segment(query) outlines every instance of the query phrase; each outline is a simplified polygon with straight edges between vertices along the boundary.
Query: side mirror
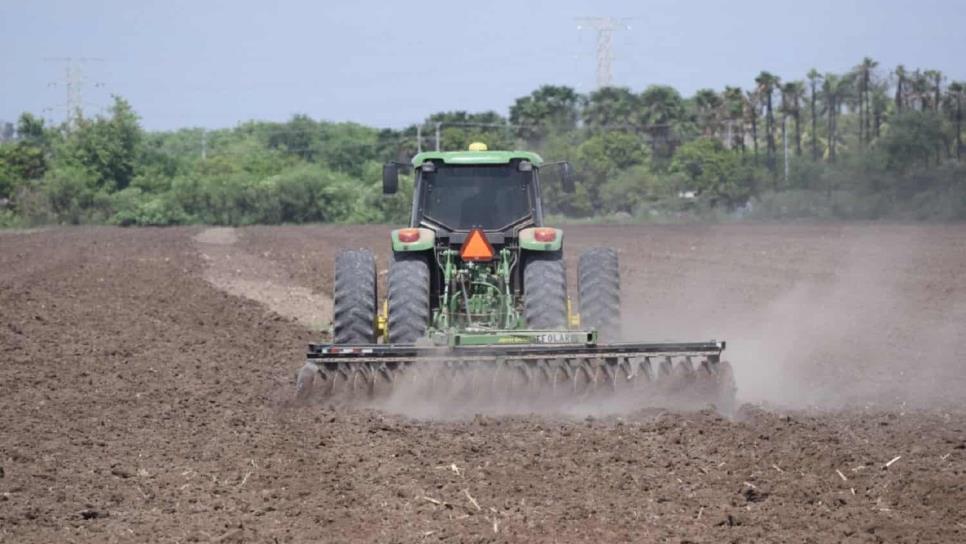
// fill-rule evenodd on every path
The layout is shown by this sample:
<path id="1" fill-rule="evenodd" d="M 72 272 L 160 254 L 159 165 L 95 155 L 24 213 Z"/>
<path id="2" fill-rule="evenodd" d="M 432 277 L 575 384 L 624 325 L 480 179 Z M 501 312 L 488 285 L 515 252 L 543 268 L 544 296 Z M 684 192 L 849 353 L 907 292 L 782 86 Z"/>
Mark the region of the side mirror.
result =
<path id="1" fill-rule="evenodd" d="M 398 164 L 390 162 L 383 165 L 383 194 L 387 195 L 396 193 L 398 188 Z"/>
<path id="2" fill-rule="evenodd" d="M 573 168 L 569 162 L 563 162 L 561 165 L 561 176 L 562 190 L 566 193 L 574 193 L 575 189 Z"/>

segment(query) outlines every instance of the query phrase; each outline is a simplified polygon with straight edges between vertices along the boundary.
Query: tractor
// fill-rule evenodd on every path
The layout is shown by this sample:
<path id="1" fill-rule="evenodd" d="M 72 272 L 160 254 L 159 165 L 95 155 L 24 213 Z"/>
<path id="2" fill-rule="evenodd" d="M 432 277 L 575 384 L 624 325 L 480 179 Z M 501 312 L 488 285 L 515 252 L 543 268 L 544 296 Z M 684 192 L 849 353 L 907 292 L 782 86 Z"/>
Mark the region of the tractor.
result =
<path id="1" fill-rule="evenodd" d="M 296 377 L 298 397 L 365 399 L 392 394 L 393 386 L 408 374 L 432 377 L 433 384 L 446 383 L 444 376 L 491 374 L 511 378 L 498 380 L 504 395 L 521 396 L 540 388 L 580 395 L 603 391 L 688 389 L 725 412 L 733 404 L 734 384 L 729 364 L 719 359 L 725 342 L 655 343 L 620 342 L 621 310 L 619 254 L 612 248 L 598 247 L 586 250 L 578 259 L 576 305 L 568 295 L 563 230 L 545 225 L 540 172 L 554 169 L 565 193 L 574 190 L 573 170 L 568 162 L 545 163 L 538 154 L 527 151 L 489 151 L 483 143 L 474 143 L 465 151 L 433 151 L 416 153 L 410 164 L 388 163 L 383 167 L 383 193 L 392 194 L 398 190 L 400 167 L 413 169 L 414 185 L 409 226 L 391 231 L 392 255 L 386 280 L 386 297 L 379 303 L 376 257 L 369 249 L 343 249 L 335 259 L 332 342 L 310 344 L 307 361 Z M 477 380 L 492 385 L 496 379 Z"/>

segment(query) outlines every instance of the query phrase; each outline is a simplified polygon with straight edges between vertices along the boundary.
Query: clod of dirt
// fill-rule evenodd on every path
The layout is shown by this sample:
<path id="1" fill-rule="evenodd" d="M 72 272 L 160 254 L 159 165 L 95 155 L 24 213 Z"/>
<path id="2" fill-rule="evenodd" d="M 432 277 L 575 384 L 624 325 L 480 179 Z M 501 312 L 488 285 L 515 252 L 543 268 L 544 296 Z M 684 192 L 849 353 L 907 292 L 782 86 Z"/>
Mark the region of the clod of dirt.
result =
<path id="1" fill-rule="evenodd" d="M 728 514 L 725 519 L 715 525 L 720 526 L 726 526 L 731 527 L 738 526 L 742 525 L 742 521 L 734 515 Z"/>
<path id="2" fill-rule="evenodd" d="M 747 502 L 755 503 L 764 501 L 768 497 L 770 493 L 759 491 L 758 489 L 749 487 L 745 489 L 742 493 Z"/>
<path id="3" fill-rule="evenodd" d="M 79 513 L 82 519 L 86 520 L 90 520 L 104 518 L 108 517 L 110 515 L 106 512 L 103 512 L 91 509 L 87 509 L 82 511 Z"/>
<path id="4" fill-rule="evenodd" d="M 4 478 L 5 474 L 5 472 L 2 466 L 0 466 L 0 479 Z"/>
<path id="5" fill-rule="evenodd" d="M 111 474 L 120 478 L 125 479 L 132 477 L 132 473 L 122 468 L 116 467 L 111 469 Z"/>

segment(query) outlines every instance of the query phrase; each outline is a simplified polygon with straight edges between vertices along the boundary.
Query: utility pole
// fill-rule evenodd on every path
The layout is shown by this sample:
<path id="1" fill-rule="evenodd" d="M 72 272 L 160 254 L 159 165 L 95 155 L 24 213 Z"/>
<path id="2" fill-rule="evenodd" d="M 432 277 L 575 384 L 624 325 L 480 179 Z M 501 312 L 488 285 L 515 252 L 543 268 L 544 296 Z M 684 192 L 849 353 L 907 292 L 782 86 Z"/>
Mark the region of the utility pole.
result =
<path id="1" fill-rule="evenodd" d="M 435 149 L 437 152 L 440 151 L 440 144 L 441 146 L 440 138 L 440 134 L 441 122 L 435 122 Z"/>
<path id="2" fill-rule="evenodd" d="M 65 67 L 64 79 L 60 84 L 64 86 L 66 93 L 66 98 L 63 107 L 65 111 L 65 125 L 70 129 L 75 128 L 76 120 L 82 117 L 84 104 L 83 95 L 83 87 L 86 81 L 82 68 L 83 64 L 90 62 L 100 62 L 105 59 L 90 57 L 53 57 L 44 59 L 45 61 L 63 63 Z M 102 86 L 99 82 L 94 86 Z"/>
<path id="3" fill-rule="evenodd" d="M 608 17 L 583 17 L 577 19 L 578 24 L 577 29 L 582 30 L 589 27 L 597 32 L 597 66 L 596 77 L 598 89 L 612 85 L 612 64 L 614 57 L 612 46 L 612 36 L 615 31 L 631 29 L 628 25 L 621 20 Z"/>

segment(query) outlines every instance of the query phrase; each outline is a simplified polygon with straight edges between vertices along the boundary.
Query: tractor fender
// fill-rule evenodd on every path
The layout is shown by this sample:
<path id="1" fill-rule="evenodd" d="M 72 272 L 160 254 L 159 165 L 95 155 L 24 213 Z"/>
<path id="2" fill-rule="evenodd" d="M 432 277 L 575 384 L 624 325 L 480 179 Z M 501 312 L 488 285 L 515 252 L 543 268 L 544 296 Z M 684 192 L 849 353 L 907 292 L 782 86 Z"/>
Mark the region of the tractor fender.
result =
<path id="1" fill-rule="evenodd" d="M 562 248 L 563 238 L 563 231 L 560 229 L 545 227 L 531 227 L 519 230 L 519 243 L 521 248 L 525 250 L 540 251 L 558 251 Z M 537 241 L 534 235 L 538 229 L 545 230 L 552 230 L 556 234 L 553 240 L 549 242 Z"/>
<path id="2" fill-rule="evenodd" d="M 394 252 L 405 252 L 422 251 L 430 249 L 435 245 L 435 231 L 425 228 L 418 228 L 419 234 L 419 238 L 412 242 L 402 242 L 399 238 L 399 234 L 401 230 L 414 230 L 413 229 L 396 229 L 391 231 L 391 236 L 392 248 Z"/>

